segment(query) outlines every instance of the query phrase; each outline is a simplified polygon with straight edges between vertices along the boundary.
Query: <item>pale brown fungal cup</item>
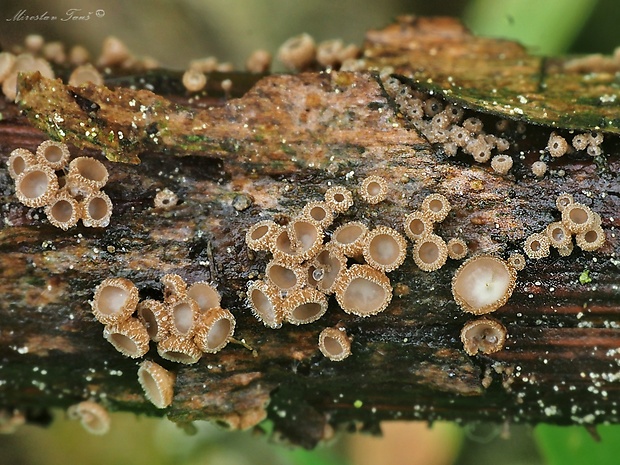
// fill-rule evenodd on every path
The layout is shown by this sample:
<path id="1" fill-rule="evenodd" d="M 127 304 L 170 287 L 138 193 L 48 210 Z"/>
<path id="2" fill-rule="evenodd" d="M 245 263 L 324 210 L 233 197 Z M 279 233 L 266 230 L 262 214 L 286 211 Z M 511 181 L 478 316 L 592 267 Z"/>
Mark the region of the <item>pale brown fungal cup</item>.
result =
<path id="1" fill-rule="evenodd" d="M 317 320 L 323 316 L 327 310 L 328 305 L 327 298 L 322 292 L 310 288 L 306 288 L 295 292 L 283 300 L 282 310 L 284 317 L 288 323 L 298 325 L 311 323 Z"/>
<path id="2" fill-rule="evenodd" d="M 12 53 L 6 52 L 0 52 L 0 84 L 8 77 L 12 70 L 14 66 L 16 58 Z"/>
<path id="3" fill-rule="evenodd" d="M 271 66 L 272 60 L 272 55 L 267 51 L 262 49 L 258 49 L 253 52 L 247 59 L 245 65 L 247 70 L 252 73 L 264 73 L 269 71 Z"/>
<path id="4" fill-rule="evenodd" d="M 473 356 L 480 352 L 484 354 L 489 354 L 497 352 L 503 349 L 507 336 L 507 330 L 499 321 L 489 318 L 482 318 L 477 320 L 470 321 L 461 329 L 460 337 L 467 354 Z"/>
<path id="5" fill-rule="evenodd" d="M 518 253 L 512 253 L 509 257 L 507 261 L 507 263 L 517 271 L 520 271 L 524 269 L 526 265 L 526 260 L 524 256 L 522 254 Z"/>
<path id="6" fill-rule="evenodd" d="M 214 353 L 218 352 L 226 346 L 234 333 L 236 321 L 231 312 L 225 309 L 219 308 L 212 308 L 206 313 L 202 315 L 200 320 L 194 337 L 194 341 L 201 350 L 206 353 Z"/>
<path id="7" fill-rule="evenodd" d="M 177 205 L 178 201 L 178 197 L 175 193 L 168 189 L 164 188 L 155 195 L 154 202 L 154 208 L 160 208 L 164 210 L 168 210 Z"/>
<path id="8" fill-rule="evenodd" d="M 104 435 L 110 430 L 110 416 L 106 408 L 92 401 L 84 401 L 70 406 L 67 410 L 67 414 L 70 419 L 79 420 L 86 431 L 95 435 Z"/>
<path id="9" fill-rule="evenodd" d="M 422 203 L 421 210 L 426 213 L 433 222 L 442 222 L 451 210 L 451 206 L 446 197 L 438 193 L 434 193 L 427 196 Z"/>
<path id="10" fill-rule="evenodd" d="M 108 227 L 113 211 L 113 206 L 111 200 L 108 195 L 101 191 L 97 191 L 89 194 L 81 203 L 81 217 L 84 227 Z"/>
<path id="11" fill-rule="evenodd" d="M 26 167 L 17 178 L 15 184 L 16 194 L 19 201 L 25 205 L 31 207 L 40 207 L 49 204 L 55 197 L 59 188 L 57 176 L 52 169 L 45 165 L 36 164 L 31 166 Z"/>
<path id="12" fill-rule="evenodd" d="M 464 311 L 478 315 L 492 312 L 503 306 L 511 296 L 516 284 L 516 273 L 515 269 L 499 258 L 491 255 L 479 255 L 466 260 L 457 270 L 452 280 L 452 292 L 456 302 Z"/>
<path id="13" fill-rule="evenodd" d="M 550 241 L 547 235 L 542 233 L 534 233 L 527 237 L 523 248 L 526 254 L 529 258 L 536 259 L 540 259 L 549 256 L 550 252 Z"/>
<path id="14" fill-rule="evenodd" d="M 562 222 L 571 233 L 576 234 L 586 231 L 594 224 L 594 214 L 590 208 L 580 203 L 575 202 L 563 208 L 562 213 Z"/>
<path id="15" fill-rule="evenodd" d="M 265 271 L 265 275 L 269 283 L 279 291 L 282 296 L 301 288 L 306 285 L 307 281 L 305 270 L 304 268 L 298 265 L 288 265 L 284 262 L 273 260 L 267 264 Z"/>
<path id="16" fill-rule="evenodd" d="M 431 234 L 433 230 L 433 222 L 426 212 L 416 211 L 406 216 L 404 220 L 404 230 L 407 236 L 414 242 L 426 235 Z"/>
<path id="17" fill-rule="evenodd" d="M 194 300 L 197 304 L 201 313 L 206 313 L 208 310 L 220 307 L 221 297 L 218 291 L 213 286 L 206 282 L 196 282 L 187 289 L 187 295 Z"/>
<path id="18" fill-rule="evenodd" d="M 335 285 L 342 272 L 346 269 L 347 259 L 341 251 L 330 242 L 322 248 L 313 261 L 307 268 L 307 279 L 309 284 L 315 287 L 322 292 L 326 294 L 332 294 L 335 290 Z"/>
<path id="19" fill-rule="evenodd" d="M 605 241 L 605 234 L 600 224 L 595 224 L 585 231 L 577 234 L 575 238 L 577 246 L 586 251 L 593 251 L 598 249 L 604 245 Z"/>
<path id="20" fill-rule="evenodd" d="M 67 183 L 72 192 L 75 190 L 83 195 L 96 191 L 104 187 L 108 179 L 108 171 L 104 164 L 94 158 L 88 157 L 77 157 L 70 162 L 69 167 L 69 171 L 67 177 Z"/>
<path id="21" fill-rule="evenodd" d="M 53 225 L 66 231 L 77 224 L 81 216 L 80 204 L 64 189 L 59 191 L 57 196 L 45 207 L 45 212 L 49 222 Z"/>
<path id="22" fill-rule="evenodd" d="M 363 249 L 366 236 L 368 232 L 367 226 L 360 222 L 348 222 L 340 226 L 334 231 L 330 242 L 342 252 L 345 256 L 353 257 L 361 255 Z"/>
<path id="23" fill-rule="evenodd" d="M 531 168 L 532 172 L 536 177 L 541 178 L 544 176 L 547 171 L 547 165 L 545 162 L 541 161 L 537 161 L 532 164 Z"/>
<path id="24" fill-rule="evenodd" d="M 45 140 L 37 147 L 36 154 L 39 161 L 47 165 L 51 168 L 56 171 L 64 169 L 70 157 L 70 154 L 67 146 L 62 143 L 50 140 Z"/>
<path id="25" fill-rule="evenodd" d="M 302 216 L 307 217 L 311 219 L 320 225 L 323 229 L 328 227 L 332 223 L 333 219 L 333 214 L 328 205 L 324 202 L 310 202 L 305 205 L 302 211 Z"/>
<path id="26" fill-rule="evenodd" d="M 10 176 L 15 180 L 25 169 L 29 167 L 37 164 L 37 162 L 34 154 L 28 150 L 23 148 L 17 148 L 12 151 L 7 162 L 8 171 Z"/>
<path id="27" fill-rule="evenodd" d="M 565 226 L 562 222 L 553 222 L 548 225 L 545 230 L 545 233 L 550 241 L 550 245 L 555 248 L 559 248 L 566 247 L 571 241 L 571 233 Z"/>
<path id="28" fill-rule="evenodd" d="M 78 87 L 90 83 L 100 86 L 104 84 L 103 78 L 100 72 L 90 63 L 86 63 L 78 66 L 74 69 L 69 77 L 68 83 L 70 86 L 74 86 Z"/>
<path id="29" fill-rule="evenodd" d="M 341 276 L 336 284 L 335 294 L 340 307 L 347 313 L 365 317 L 377 314 L 385 310 L 391 301 L 392 295 L 392 288 L 389 280 L 385 274 L 375 269 L 368 265 L 359 265 L 355 264 L 345 272 Z"/>
<path id="30" fill-rule="evenodd" d="M 198 320 L 200 312 L 198 305 L 193 299 L 187 297 L 171 301 L 168 306 L 168 311 L 170 318 L 170 330 L 173 335 L 187 338 L 193 336 L 197 328 Z"/>
<path id="31" fill-rule="evenodd" d="M 358 192 L 363 199 L 368 203 L 372 205 L 377 204 L 387 198 L 387 181 L 379 176 L 373 175 L 367 177 L 363 180 Z"/>
<path id="32" fill-rule="evenodd" d="M 184 279 L 180 275 L 172 273 L 167 273 L 161 277 L 160 281 L 163 286 L 164 302 L 170 303 L 187 297 L 187 285 Z"/>
<path id="33" fill-rule="evenodd" d="M 366 235 L 362 252 L 364 258 L 368 264 L 379 271 L 388 272 L 395 270 L 403 263 L 406 257 L 407 245 L 406 241 L 398 232 L 391 228 L 384 226 L 378 226 Z"/>
<path id="34" fill-rule="evenodd" d="M 114 324 L 127 319 L 132 315 L 136 308 L 139 299 L 137 287 L 129 279 L 123 278 L 107 278 L 99 284 L 96 289 L 91 304 L 93 314 L 98 321 L 104 324 Z"/>
<path id="35" fill-rule="evenodd" d="M 119 66 L 125 63 L 132 58 L 132 55 L 124 43 L 116 37 L 112 36 L 109 36 L 104 39 L 102 46 L 102 51 L 97 63 L 100 66 Z"/>
<path id="36" fill-rule="evenodd" d="M 319 344 L 318 342 L 319 349 L 324 356 L 332 361 L 341 361 L 351 355 L 351 341 L 345 331 L 341 331 L 340 329 L 331 327 L 333 328 L 325 328 L 319 335 Z"/>
<path id="37" fill-rule="evenodd" d="M 314 39 L 308 33 L 304 33 L 289 39 L 282 44 L 278 50 L 277 55 L 278 59 L 290 70 L 301 70 L 311 65 L 315 59 L 316 53 L 316 47 Z"/>
<path id="38" fill-rule="evenodd" d="M 270 249 L 275 259 L 288 264 L 299 264 L 315 256 L 322 245 L 323 237 L 323 231 L 319 224 L 313 220 L 303 217 L 296 217 L 287 226 L 287 227 L 274 236 L 270 245 Z"/>
<path id="39" fill-rule="evenodd" d="M 458 260 L 463 258 L 467 255 L 468 251 L 468 247 L 466 243 L 463 239 L 459 238 L 453 238 L 448 241 L 447 245 L 448 255 L 451 259 L 455 259 Z"/>
<path id="40" fill-rule="evenodd" d="M 247 293 L 248 299 L 253 315 L 266 326 L 275 329 L 279 328 L 283 322 L 282 305 L 282 301 L 277 290 L 266 283 L 262 281 L 257 281 L 249 285 Z"/>
<path id="41" fill-rule="evenodd" d="M 500 174 L 507 174 L 513 166 L 513 161 L 511 157 L 507 155 L 495 155 L 491 160 L 491 166 L 494 171 Z"/>
<path id="42" fill-rule="evenodd" d="M 353 196 L 349 190 L 341 186 L 333 186 L 328 189 L 325 194 L 325 201 L 333 212 L 342 213 L 348 210 L 353 204 Z"/>
<path id="43" fill-rule="evenodd" d="M 150 338 L 146 328 L 138 319 L 131 317 L 116 323 L 104 326 L 103 336 L 109 342 L 122 354 L 127 357 L 134 358 L 139 358 L 145 355 L 148 351 Z"/>
<path id="44" fill-rule="evenodd" d="M 198 92 L 204 89 L 207 83 L 207 79 L 206 75 L 202 72 L 196 69 L 191 68 L 186 70 L 182 77 L 182 82 L 185 88 L 189 92 Z"/>
<path id="45" fill-rule="evenodd" d="M 552 132 L 549 138 L 547 146 L 547 150 L 551 156 L 555 158 L 562 157 L 568 150 L 568 144 L 566 140 L 561 136 L 554 132 Z"/>
<path id="46" fill-rule="evenodd" d="M 433 234 L 427 234 L 415 242 L 413 250 L 413 256 L 415 264 L 422 270 L 428 272 L 434 271 L 442 267 L 446 262 L 448 255 L 448 249 L 446 243 L 440 236 Z"/>
<path id="47" fill-rule="evenodd" d="M 167 408 L 172 402 L 174 394 L 174 386 L 177 376 L 156 363 L 145 359 L 140 365 L 137 373 L 139 382 L 144 392 L 146 398 L 159 409 Z"/>
<path id="48" fill-rule="evenodd" d="M 179 336 L 172 335 L 158 342 L 157 348 L 158 354 L 165 359 L 173 362 L 185 364 L 194 364 L 199 361 L 203 354 L 201 350 L 191 338 L 186 338 Z"/>
<path id="49" fill-rule="evenodd" d="M 574 200 L 572 195 L 567 193 L 562 193 L 557 197 L 556 201 L 556 205 L 557 209 L 561 212 L 568 206 L 574 203 Z"/>
<path id="50" fill-rule="evenodd" d="M 152 341 L 157 342 L 169 336 L 170 332 L 170 317 L 163 303 L 152 299 L 147 299 L 140 302 L 137 306 L 137 312 L 138 318 L 146 328 L 150 338 Z"/>
<path id="51" fill-rule="evenodd" d="M 253 251 L 269 250 L 273 237 L 282 230 L 276 223 L 271 220 L 263 220 L 251 226 L 247 232 L 245 238 L 247 246 Z"/>

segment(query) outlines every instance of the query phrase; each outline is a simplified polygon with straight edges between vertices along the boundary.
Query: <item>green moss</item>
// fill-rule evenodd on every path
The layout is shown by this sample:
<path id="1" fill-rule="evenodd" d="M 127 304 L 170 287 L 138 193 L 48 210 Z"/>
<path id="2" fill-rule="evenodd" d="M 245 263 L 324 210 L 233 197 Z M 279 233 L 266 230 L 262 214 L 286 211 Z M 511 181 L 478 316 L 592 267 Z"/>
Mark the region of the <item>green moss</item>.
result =
<path id="1" fill-rule="evenodd" d="M 579 277 L 579 282 L 583 285 L 587 284 L 593 281 L 589 274 L 591 272 L 587 269 L 584 269 L 580 276 Z"/>

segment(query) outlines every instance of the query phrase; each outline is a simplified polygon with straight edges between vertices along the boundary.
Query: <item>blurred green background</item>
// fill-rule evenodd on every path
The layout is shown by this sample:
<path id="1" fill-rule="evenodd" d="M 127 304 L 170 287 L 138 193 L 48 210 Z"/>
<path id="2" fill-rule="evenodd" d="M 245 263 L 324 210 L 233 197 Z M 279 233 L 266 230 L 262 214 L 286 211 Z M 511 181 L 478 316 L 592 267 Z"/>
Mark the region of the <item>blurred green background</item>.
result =
<path id="1" fill-rule="evenodd" d="M 112 0 L 2 0 L 0 7 L 0 44 L 4 49 L 22 43 L 25 36 L 34 33 L 42 34 L 47 40 L 60 40 L 68 45 L 83 44 L 97 58 L 102 40 L 110 34 L 121 38 L 136 55 L 156 58 L 164 66 L 183 70 L 190 60 L 213 55 L 241 69 L 246 58 L 256 47 L 275 52 L 283 41 L 302 32 L 309 32 L 317 41 L 334 38 L 361 45 L 366 29 L 383 27 L 400 14 L 460 16 L 472 30 L 483 35 L 517 39 L 539 54 L 586 53 L 611 53 L 620 42 L 620 8 L 616 0 L 474 0 L 470 1 L 340 0 L 134 0 L 130 1 Z M 170 422 L 121 414 L 113 414 L 111 433 L 103 437 L 90 436 L 75 422 L 68 420 L 63 412 L 55 412 L 55 421 L 48 429 L 25 425 L 12 435 L 0 435 L 0 465 L 58 464 L 241 465 L 250 464 L 297 465 L 339 464 L 464 465 L 610 464 L 619 463 L 620 428 L 610 425 L 599 430 L 603 441 L 597 444 L 585 429 L 540 426 L 535 429 L 517 425 L 473 424 L 463 428 L 448 423 L 436 423 L 431 429 L 422 423 L 390 423 L 383 425 L 384 437 L 378 438 L 356 435 L 342 435 L 330 445 L 311 452 L 275 446 L 257 432 L 229 433 L 207 423 L 198 423 L 196 435 L 187 435 Z M 23 9 L 29 14 L 51 13 L 61 16 L 71 8 L 104 13 L 86 21 L 48 22 L 40 21 L 17 22 L 6 21 Z"/>

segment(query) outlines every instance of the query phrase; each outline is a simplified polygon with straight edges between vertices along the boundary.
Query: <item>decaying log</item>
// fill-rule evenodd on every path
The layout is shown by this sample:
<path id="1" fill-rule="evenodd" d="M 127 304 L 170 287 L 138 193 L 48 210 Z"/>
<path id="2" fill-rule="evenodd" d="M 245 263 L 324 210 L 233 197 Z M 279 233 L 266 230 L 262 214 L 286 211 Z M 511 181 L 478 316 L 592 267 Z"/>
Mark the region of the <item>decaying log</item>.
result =
<path id="1" fill-rule="evenodd" d="M 463 156 L 447 158 L 416 131 L 385 88 L 379 70 L 263 76 L 243 97 L 224 102 L 213 99 L 211 108 L 168 95 L 189 108 L 183 109 L 148 91 L 89 87 L 76 90 L 32 76 L 22 78 L 22 115 L 14 104 L 0 103 L 0 179 L 3 219 L 0 231 L 0 407 L 34 412 L 94 397 L 111 409 L 162 416 L 185 425 L 195 419 L 213 419 L 235 428 L 251 427 L 267 417 L 289 441 L 309 448 L 341 427 L 377 430 L 379 421 L 393 419 L 575 423 L 619 422 L 620 389 L 620 242 L 615 231 L 620 222 L 620 162 L 617 139 L 606 140 L 607 155 L 597 159 L 572 153 L 551 163 L 555 171 L 541 180 L 531 175 L 530 166 L 546 143 L 550 128 L 530 125 L 514 154 L 515 166 L 505 177 Z M 343 313 L 332 297 L 327 315 L 314 324 L 267 329 L 252 316 L 244 296 L 249 281 L 262 277 L 269 255 L 248 250 L 244 232 L 258 220 L 274 218 L 283 224 L 309 201 L 320 200 L 329 185 L 343 185 L 354 191 L 367 174 L 381 174 L 389 183 L 388 199 L 373 207 L 360 200 L 334 224 L 350 219 L 402 229 L 402 220 L 433 191 L 446 195 L 454 209 L 436 231 L 444 238 L 463 237 L 473 253 L 507 254 L 521 250 L 525 237 L 559 218 L 554 199 L 565 191 L 600 214 L 607 241 L 599 251 L 529 260 L 508 303 L 493 315 L 508 328 L 509 338 L 503 351 L 488 355 L 467 356 L 459 339 L 460 328 L 473 317 L 462 312 L 452 298 L 451 279 L 460 262 L 452 260 L 431 274 L 417 269 L 410 254 L 401 268 L 388 274 L 395 292 L 387 311 L 367 319 Z M 137 361 L 125 358 L 101 337 L 103 326 L 92 317 L 89 304 L 96 286 L 107 277 L 126 276 L 138 286 L 142 298 L 161 298 L 163 273 L 177 273 L 190 282 L 205 280 L 216 283 L 224 305 L 237 317 L 236 343 L 190 367 L 160 360 L 154 348 L 146 355 L 177 374 L 174 402 L 161 412 L 146 401 L 136 379 Z M 20 146 L 33 150 L 47 136 L 32 125 L 37 123 L 52 136 L 72 143 L 71 153 L 128 161 L 140 164 L 105 162 L 111 176 L 105 189 L 115 205 L 112 221 L 106 229 L 77 227 L 64 232 L 50 225 L 40 211 L 19 204 L 5 166 L 10 151 Z M 340 324 L 353 336 L 352 356 L 341 362 L 329 362 L 316 348 L 320 329 Z M 401 22 L 401 48 L 394 46 L 394 29 L 370 34 L 366 50 L 390 49 L 394 56 L 406 49 L 414 49 L 416 22 Z M 176 193 L 182 201 L 169 211 L 153 208 L 153 196 L 164 187 Z M 396 71 L 405 83 L 429 92 L 424 83 L 406 75 L 402 61 Z M 79 123 L 96 128 L 97 138 L 83 136 Z M 79 104 L 76 94 L 99 107 L 95 113 Z M 145 113 L 142 125 L 131 130 L 134 113 Z M 484 116 L 492 125 L 496 116 Z"/>

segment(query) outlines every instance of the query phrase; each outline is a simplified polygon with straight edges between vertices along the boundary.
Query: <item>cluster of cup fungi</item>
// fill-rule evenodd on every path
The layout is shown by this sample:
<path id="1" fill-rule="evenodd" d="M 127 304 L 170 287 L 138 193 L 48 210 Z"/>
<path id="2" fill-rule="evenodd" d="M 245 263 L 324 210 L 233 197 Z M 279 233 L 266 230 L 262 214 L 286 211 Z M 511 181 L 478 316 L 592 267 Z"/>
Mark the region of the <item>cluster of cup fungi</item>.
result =
<path id="1" fill-rule="evenodd" d="M 232 313 L 220 307 L 220 295 L 213 286 L 205 282 L 197 282 L 189 286 L 178 274 L 165 274 L 161 280 L 164 291 L 164 301 L 149 299 L 139 301 L 138 288 L 127 278 L 107 278 L 97 286 L 91 305 L 93 314 L 97 320 L 105 325 L 103 335 L 120 353 L 127 357 L 142 358 L 148 353 L 151 340 L 156 343 L 159 356 L 170 361 L 185 364 L 196 364 L 205 353 L 217 353 L 227 345 L 233 335 L 236 322 Z M 153 361 L 143 360 L 138 371 L 138 379 L 147 398 L 158 408 L 166 408 L 172 403 L 175 375 Z"/>
<path id="2" fill-rule="evenodd" d="M 92 157 L 77 157 L 69 162 L 70 154 L 68 147 L 62 143 L 48 140 L 41 143 L 34 154 L 27 149 L 19 148 L 12 151 L 8 160 L 8 172 L 15 181 L 15 192 L 20 202 L 29 207 L 44 207 L 46 216 L 51 224 L 61 229 L 66 230 L 76 225 L 80 219 L 85 227 L 107 227 L 112 213 L 113 205 L 108 195 L 101 190 L 108 180 L 108 172 L 104 164 Z"/>

